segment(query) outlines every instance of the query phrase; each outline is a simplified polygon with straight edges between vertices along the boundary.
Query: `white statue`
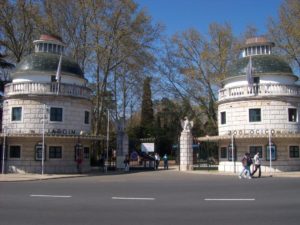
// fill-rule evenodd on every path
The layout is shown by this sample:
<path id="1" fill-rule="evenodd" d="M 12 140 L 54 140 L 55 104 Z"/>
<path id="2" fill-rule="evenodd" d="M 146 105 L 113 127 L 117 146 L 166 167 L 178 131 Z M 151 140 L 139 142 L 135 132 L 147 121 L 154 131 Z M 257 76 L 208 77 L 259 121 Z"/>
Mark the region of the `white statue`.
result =
<path id="1" fill-rule="evenodd" d="M 183 131 L 190 131 L 192 129 L 193 125 L 193 121 L 189 121 L 187 117 L 185 117 L 183 122 L 183 120 L 181 120 L 181 125 L 183 129 Z"/>

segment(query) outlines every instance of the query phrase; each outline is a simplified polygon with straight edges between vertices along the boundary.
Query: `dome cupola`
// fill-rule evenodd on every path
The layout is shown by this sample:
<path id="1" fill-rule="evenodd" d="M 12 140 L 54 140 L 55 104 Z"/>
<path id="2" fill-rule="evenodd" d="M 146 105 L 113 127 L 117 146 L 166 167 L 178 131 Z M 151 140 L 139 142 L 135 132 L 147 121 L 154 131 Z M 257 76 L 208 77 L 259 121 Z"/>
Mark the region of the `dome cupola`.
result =
<path id="1" fill-rule="evenodd" d="M 72 83 L 78 83 L 74 79 L 80 80 L 84 79 L 85 80 L 83 72 L 80 67 L 76 61 L 69 57 L 64 55 L 66 45 L 59 36 L 51 35 L 42 34 L 39 39 L 34 41 L 34 52 L 24 57 L 17 65 L 15 71 L 11 75 L 13 82 L 24 81 L 24 76 L 29 81 L 33 80 L 28 76 L 31 75 L 37 74 L 40 76 L 44 76 L 46 75 L 51 76 L 55 76 L 59 64 L 60 56 L 62 56 L 61 73 L 65 75 L 63 82 Z M 67 80 L 66 78 L 68 77 L 74 77 Z M 81 83 L 83 81 L 78 81 Z"/>
<path id="2" fill-rule="evenodd" d="M 66 45 L 62 40 L 60 37 L 53 35 L 48 35 L 44 34 L 42 35 L 41 35 L 39 40 L 35 40 L 33 43 L 34 43 L 35 49 L 34 47 L 36 53 L 39 52 L 46 52 L 51 53 L 62 54 L 64 53 L 64 49 L 66 46 Z"/>
<path id="3" fill-rule="evenodd" d="M 246 40 L 246 44 L 244 46 L 242 50 L 242 57 L 254 56 L 259 55 L 271 55 L 272 53 L 272 47 L 276 46 L 275 45 L 274 43 L 269 41 L 264 37 L 254 37 Z"/>
<path id="4" fill-rule="evenodd" d="M 273 77 L 280 76 L 290 76 L 293 81 L 297 80 L 297 78 L 294 74 L 289 64 L 281 57 L 273 54 L 272 49 L 275 45 L 274 43 L 269 41 L 264 37 L 255 37 L 247 39 L 245 45 L 242 47 L 241 58 L 234 63 L 229 70 L 227 77 L 228 79 L 242 76 L 246 78 L 246 73 L 248 69 L 250 59 L 251 57 L 252 71 L 252 76 L 256 76 L 260 77 L 266 75 L 272 75 Z"/>

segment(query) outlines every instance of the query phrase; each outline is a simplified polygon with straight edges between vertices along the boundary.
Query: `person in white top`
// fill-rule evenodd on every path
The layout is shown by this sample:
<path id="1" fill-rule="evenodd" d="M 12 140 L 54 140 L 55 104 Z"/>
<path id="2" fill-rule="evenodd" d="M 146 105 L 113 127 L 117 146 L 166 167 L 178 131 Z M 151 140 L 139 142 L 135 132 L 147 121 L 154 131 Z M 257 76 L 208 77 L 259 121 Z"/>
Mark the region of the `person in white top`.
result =
<path id="1" fill-rule="evenodd" d="M 257 169 L 259 172 L 258 176 L 260 179 L 261 175 L 261 164 L 259 154 L 259 153 L 258 151 L 254 157 L 254 169 L 251 175 L 252 176 L 256 173 Z"/>

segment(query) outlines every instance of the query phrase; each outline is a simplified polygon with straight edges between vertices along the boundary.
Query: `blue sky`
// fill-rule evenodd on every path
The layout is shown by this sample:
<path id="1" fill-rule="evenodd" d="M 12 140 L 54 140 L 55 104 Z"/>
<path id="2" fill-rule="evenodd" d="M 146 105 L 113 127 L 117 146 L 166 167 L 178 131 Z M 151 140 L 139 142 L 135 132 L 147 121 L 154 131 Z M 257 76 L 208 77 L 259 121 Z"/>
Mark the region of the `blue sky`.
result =
<path id="1" fill-rule="evenodd" d="M 140 8 L 145 8 L 152 17 L 154 22 L 156 23 L 160 22 L 164 24 L 166 29 L 165 32 L 168 35 L 172 35 L 177 32 L 181 32 L 190 28 L 196 28 L 200 33 L 207 34 L 209 24 L 216 22 L 222 24 L 226 22 L 230 23 L 236 36 L 240 35 L 244 32 L 247 25 L 253 25 L 258 28 L 258 34 L 261 35 L 265 34 L 267 29 L 267 21 L 269 17 L 277 18 L 279 6 L 284 0 L 135 0 L 136 3 L 139 4 Z"/>

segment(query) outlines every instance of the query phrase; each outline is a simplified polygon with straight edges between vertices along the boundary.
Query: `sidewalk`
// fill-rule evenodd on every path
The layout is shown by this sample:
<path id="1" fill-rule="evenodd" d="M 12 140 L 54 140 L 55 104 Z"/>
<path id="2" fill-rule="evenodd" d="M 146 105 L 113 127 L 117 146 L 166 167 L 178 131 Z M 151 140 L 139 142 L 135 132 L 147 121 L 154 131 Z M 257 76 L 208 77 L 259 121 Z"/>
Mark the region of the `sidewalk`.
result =
<path id="1" fill-rule="evenodd" d="M 234 176 L 238 177 L 239 173 L 227 172 L 221 172 L 214 170 L 195 170 L 191 171 L 185 171 L 183 172 L 198 174 L 204 174 L 224 176 Z M 293 171 L 291 172 L 285 172 L 267 173 L 262 173 L 262 178 L 265 177 L 296 177 L 300 178 L 300 171 Z M 257 174 L 255 174 L 254 177 L 255 179 L 257 176 Z"/>
<path id="2" fill-rule="evenodd" d="M 80 177 L 87 176 L 84 174 L 43 174 L 45 175 L 37 174 L 17 174 L 10 173 L 6 174 L 0 174 L 0 182 L 11 182 L 26 181 L 41 180 L 52 179 L 71 178 L 76 177 Z"/>
<path id="3" fill-rule="evenodd" d="M 56 179 L 63 179 L 67 178 L 84 177 L 94 175 L 92 176 L 110 175 L 118 173 L 121 174 L 120 171 L 112 171 L 107 173 L 99 172 L 91 171 L 93 172 L 82 174 L 43 174 L 45 175 L 37 174 L 15 174 L 11 173 L 5 174 L 0 174 L 0 182 L 8 182 L 29 181 L 39 180 Z M 226 172 L 221 172 L 214 170 L 194 170 L 192 171 L 184 171 L 181 173 L 189 173 L 203 175 L 235 176 L 238 177 L 238 173 Z M 291 177 L 296 178 L 296 177 L 300 178 L 300 171 L 295 171 L 293 172 L 278 172 L 270 174 L 268 173 L 262 173 L 262 177 Z M 169 171 L 179 171 L 178 167 L 172 166 Z"/>

